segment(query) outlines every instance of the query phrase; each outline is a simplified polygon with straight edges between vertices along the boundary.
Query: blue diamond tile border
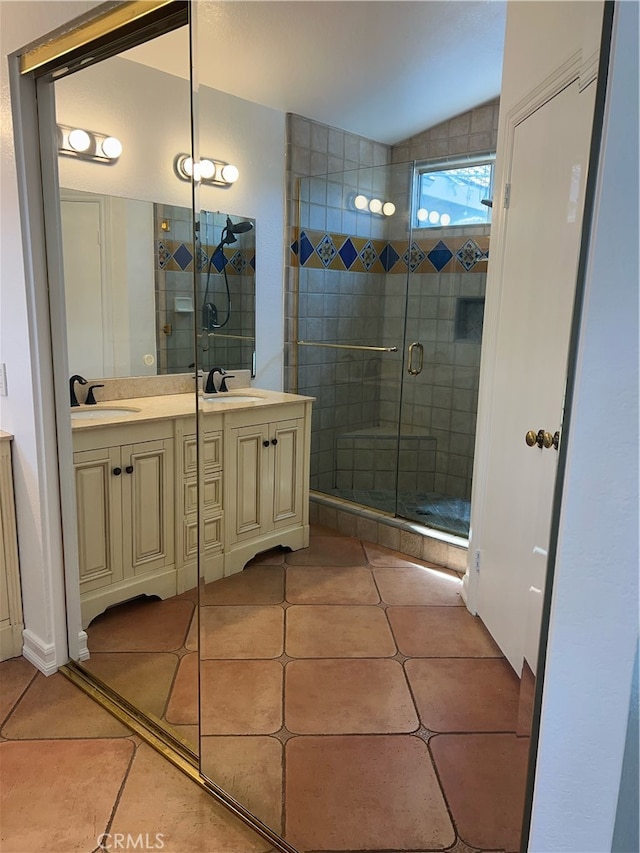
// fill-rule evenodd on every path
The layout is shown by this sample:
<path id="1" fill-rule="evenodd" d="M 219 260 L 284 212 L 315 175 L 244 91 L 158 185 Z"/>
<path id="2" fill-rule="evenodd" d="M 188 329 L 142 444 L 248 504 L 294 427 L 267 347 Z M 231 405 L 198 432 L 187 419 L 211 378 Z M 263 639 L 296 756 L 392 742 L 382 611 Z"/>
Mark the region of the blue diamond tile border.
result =
<path id="1" fill-rule="evenodd" d="M 390 271 L 400 258 L 400 257 L 392 245 L 388 243 L 381 252 L 380 259 L 386 272 Z"/>
<path id="2" fill-rule="evenodd" d="M 456 258 L 462 265 L 466 271 L 470 271 L 475 265 L 479 261 L 485 258 L 484 254 L 478 245 L 474 240 L 470 239 L 456 252 Z"/>
<path id="3" fill-rule="evenodd" d="M 367 272 L 373 265 L 378 258 L 378 256 L 372 243 L 368 241 L 359 254 L 359 256 Z"/>
<path id="4" fill-rule="evenodd" d="M 299 250 L 300 258 L 300 264 L 304 266 L 307 261 L 314 251 L 314 247 L 306 233 L 303 231 L 300 236 Z"/>
<path id="5" fill-rule="evenodd" d="M 193 255 L 192 254 L 184 243 L 180 244 L 173 254 L 173 258 L 183 271 L 189 266 L 193 259 Z"/>
<path id="6" fill-rule="evenodd" d="M 425 259 L 425 254 L 417 243 L 412 242 L 411 246 L 405 252 L 402 257 L 411 272 L 415 271 Z"/>
<path id="7" fill-rule="evenodd" d="M 452 258 L 453 254 L 447 246 L 440 240 L 433 249 L 427 254 L 427 258 L 437 271 L 440 272 Z"/>
<path id="8" fill-rule="evenodd" d="M 315 250 L 324 267 L 328 267 L 337 253 L 335 246 L 331 237 L 326 233 L 316 247 Z"/>
<path id="9" fill-rule="evenodd" d="M 348 237 L 344 242 L 338 251 L 339 254 L 347 270 L 351 268 L 352 265 L 358 256 L 358 253 L 350 237 Z"/>

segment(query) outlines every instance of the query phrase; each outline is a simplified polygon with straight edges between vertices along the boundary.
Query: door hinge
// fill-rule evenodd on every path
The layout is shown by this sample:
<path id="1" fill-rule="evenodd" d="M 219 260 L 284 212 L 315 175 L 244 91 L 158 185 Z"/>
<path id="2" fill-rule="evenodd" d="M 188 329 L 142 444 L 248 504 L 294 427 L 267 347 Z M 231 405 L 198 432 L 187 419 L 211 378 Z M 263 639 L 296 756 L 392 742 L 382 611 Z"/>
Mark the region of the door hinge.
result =
<path id="1" fill-rule="evenodd" d="M 511 184 L 506 182 L 504 189 L 504 195 L 503 208 L 508 209 L 510 204 L 510 200 Z"/>
<path id="2" fill-rule="evenodd" d="M 474 570 L 479 574 L 481 567 L 481 552 L 479 549 L 474 552 L 474 558 L 473 562 Z"/>

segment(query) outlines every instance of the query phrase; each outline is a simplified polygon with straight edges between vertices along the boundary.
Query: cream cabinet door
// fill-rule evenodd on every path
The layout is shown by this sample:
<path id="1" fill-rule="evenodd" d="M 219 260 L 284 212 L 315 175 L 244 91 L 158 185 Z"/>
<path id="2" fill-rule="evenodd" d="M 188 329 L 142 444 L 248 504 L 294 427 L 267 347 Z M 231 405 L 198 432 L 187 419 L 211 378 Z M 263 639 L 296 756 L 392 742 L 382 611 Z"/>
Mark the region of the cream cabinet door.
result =
<path id="1" fill-rule="evenodd" d="M 232 511 L 235 520 L 234 531 L 236 542 L 252 538 L 268 529 L 267 520 L 265 516 L 264 485 L 269 469 L 270 454 L 269 427 L 268 423 L 236 428 L 231 431 L 235 471 L 228 471 L 226 475 L 227 482 L 235 486 Z"/>
<path id="2" fill-rule="evenodd" d="M 304 418 L 279 422 L 271 425 L 269 433 L 271 456 L 270 462 L 273 466 L 273 474 L 268 477 L 267 486 L 270 493 L 266 497 L 272 509 L 271 520 L 273 528 L 287 527 L 302 520 L 304 480 L 305 473 L 302 456 L 303 452 Z"/>
<path id="3" fill-rule="evenodd" d="M 231 482 L 236 484 L 233 500 L 235 541 L 243 541 L 279 528 L 287 527 L 302 521 L 302 504 L 304 469 L 302 462 L 302 452 L 304 432 L 304 419 L 300 418 L 236 428 L 232 430 L 235 472 L 227 472 Z"/>
<path id="4" fill-rule="evenodd" d="M 76 452 L 74 457 L 76 492 L 80 585 L 83 593 L 116 583 L 123 580 L 122 498 L 122 468 L 119 447 Z"/>
<path id="5" fill-rule="evenodd" d="M 174 560 L 174 537 L 173 440 L 154 440 L 121 447 L 122 467 L 122 522 L 123 532 L 125 576 L 137 575 L 159 569 L 172 564 Z"/>

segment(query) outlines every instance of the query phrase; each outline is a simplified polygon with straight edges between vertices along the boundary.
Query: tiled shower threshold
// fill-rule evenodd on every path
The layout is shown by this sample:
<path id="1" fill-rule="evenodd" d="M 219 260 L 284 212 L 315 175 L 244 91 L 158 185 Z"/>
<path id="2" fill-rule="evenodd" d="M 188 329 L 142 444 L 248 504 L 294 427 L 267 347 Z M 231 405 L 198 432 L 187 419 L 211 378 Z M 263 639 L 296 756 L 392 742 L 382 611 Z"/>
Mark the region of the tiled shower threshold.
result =
<path id="1" fill-rule="evenodd" d="M 464 575 L 467 566 L 468 538 L 431 528 L 413 521 L 397 517 L 385 512 L 360 505 L 333 495 L 312 491 L 310 495 L 310 522 L 328 527 L 350 536 L 361 538 L 426 561 L 435 563 Z"/>

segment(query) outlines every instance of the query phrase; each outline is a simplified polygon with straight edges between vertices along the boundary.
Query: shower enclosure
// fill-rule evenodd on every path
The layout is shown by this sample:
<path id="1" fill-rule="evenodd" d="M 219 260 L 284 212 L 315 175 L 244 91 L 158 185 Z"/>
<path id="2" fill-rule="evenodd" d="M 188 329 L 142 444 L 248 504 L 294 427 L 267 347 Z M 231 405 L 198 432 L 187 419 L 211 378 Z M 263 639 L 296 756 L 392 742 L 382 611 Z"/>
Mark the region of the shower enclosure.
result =
<path id="1" fill-rule="evenodd" d="M 315 396 L 312 432 L 311 486 L 314 490 L 457 535 L 468 537 L 483 312 L 490 226 L 486 224 L 440 227 L 418 221 L 411 209 L 416 187 L 414 163 L 402 163 L 299 179 L 299 217 L 291 249 L 291 264 L 297 276 L 298 311 L 297 368 L 298 393 Z"/>

